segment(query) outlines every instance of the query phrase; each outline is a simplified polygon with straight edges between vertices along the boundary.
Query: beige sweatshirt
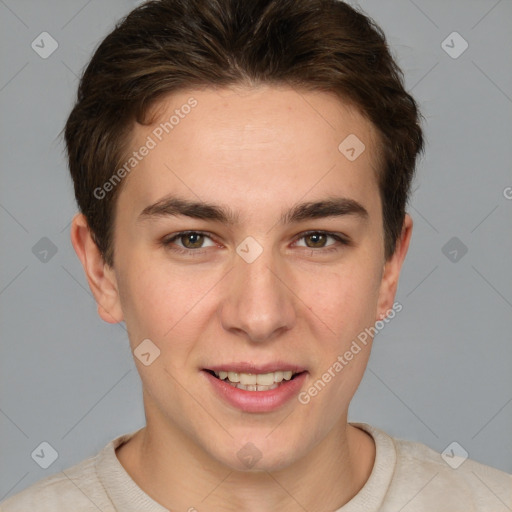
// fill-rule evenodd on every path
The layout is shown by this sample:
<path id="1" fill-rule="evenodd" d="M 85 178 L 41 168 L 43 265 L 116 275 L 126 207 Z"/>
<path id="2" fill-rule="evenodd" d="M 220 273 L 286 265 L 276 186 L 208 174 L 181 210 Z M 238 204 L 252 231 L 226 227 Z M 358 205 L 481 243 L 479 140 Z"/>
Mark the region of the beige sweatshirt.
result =
<path id="1" fill-rule="evenodd" d="M 368 480 L 359 493 L 335 512 L 512 512 L 512 475 L 467 459 L 455 469 L 443 459 L 440 454 L 420 443 L 394 439 L 382 431 L 364 423 L 351 423 L 371 434 L 376 443 L 376 457 L 374 467 Z M 97 454 L 68 469 L 44 479 L 0 503 L 0 512 L 169 512 L 138 487 L 117 459 L 115 449 L 136 433 L 132 432 L 116 438 Z M 196 507 L 199 512 L 204 509 L 204 505 Z"/>

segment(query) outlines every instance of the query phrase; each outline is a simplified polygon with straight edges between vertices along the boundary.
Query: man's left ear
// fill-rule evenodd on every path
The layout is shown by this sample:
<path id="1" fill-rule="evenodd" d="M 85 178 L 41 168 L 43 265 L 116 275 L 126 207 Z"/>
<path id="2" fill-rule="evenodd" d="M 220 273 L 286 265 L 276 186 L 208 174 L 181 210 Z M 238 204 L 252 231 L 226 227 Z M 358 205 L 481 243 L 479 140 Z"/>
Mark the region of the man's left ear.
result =
<path id="1" fill-rule="evenodd" d="M 392 308 L 397 290 L 400 271 L 408 249 L 412 233 L 413 222 L 409 214 L 405 214 L 405 217 L 400 238 L 397 242 L 394 253 L 385 263 L 381 282 L 377 307 L 377 315 L 376 320 L 381 320 L 386 316 L 388 311 Z"/>

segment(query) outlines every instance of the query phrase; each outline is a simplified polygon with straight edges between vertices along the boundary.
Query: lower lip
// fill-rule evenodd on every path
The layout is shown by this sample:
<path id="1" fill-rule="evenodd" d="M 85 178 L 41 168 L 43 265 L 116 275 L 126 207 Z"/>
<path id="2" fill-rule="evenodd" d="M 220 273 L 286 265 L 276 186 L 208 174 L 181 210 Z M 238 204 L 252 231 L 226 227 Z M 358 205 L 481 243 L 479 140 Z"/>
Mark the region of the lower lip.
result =
<path id="1" fill-rule="evenodd" d="M 281 384 L 275 389 L 264 391 L 248 391 L 237 388 L 215 377 L 207 371 L 203 370 L 202 372 L 209 381 L 218 395 L 224 400 L 234 407 L 245 412 L 252 412 L 257 413 L 274 411 L 289 401 L 298 394 L 303 385 L 307 372 L 303 372 L 297 375 L 294 379 L 287 381 L 283 380 Z"/>

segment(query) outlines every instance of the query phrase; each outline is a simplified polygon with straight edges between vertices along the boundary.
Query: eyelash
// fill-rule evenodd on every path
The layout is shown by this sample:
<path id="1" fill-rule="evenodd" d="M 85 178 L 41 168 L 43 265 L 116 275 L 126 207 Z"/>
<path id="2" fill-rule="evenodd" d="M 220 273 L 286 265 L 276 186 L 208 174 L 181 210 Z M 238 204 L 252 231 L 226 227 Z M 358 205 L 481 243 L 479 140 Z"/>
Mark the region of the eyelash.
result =
<path id="1" fill-rule="evenodd" d="M 194 256 L 198 256 L 206 252 L 200 248 L 196 249 L 186 249 L 178 247 L 171 247 L 174 241 L 186 235 L 195 234 L 206 236 L 211 239 L 210 233 L 202 231 L 184 231 L 175 234 L 168 238 L 162 240 L 162 245 L 166 248 L 176 253 L 193 257 Z M 296 240 L 300 240 L 308 236 L 315 234 L 328 236 L 333 238 L 342 245 L 347 246 L 351 245 L 349 241 L 343 237 L 334 233 L 326 231 L 311 230 L 303 233 Z M 329 253 L 338 251 L 339 247 L 316 248 L 304 247 L 305 249 L 309 249 L 314 252 L 321 253 Z"/>

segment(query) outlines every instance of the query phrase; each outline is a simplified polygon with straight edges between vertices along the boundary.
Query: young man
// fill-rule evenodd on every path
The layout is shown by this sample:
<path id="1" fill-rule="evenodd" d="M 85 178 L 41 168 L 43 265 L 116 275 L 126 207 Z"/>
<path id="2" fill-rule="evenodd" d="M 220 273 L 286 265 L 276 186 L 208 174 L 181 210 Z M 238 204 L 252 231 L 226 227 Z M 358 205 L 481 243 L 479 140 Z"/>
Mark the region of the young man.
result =
<path id="1" fill-rule="evenodd" d="M 416 102 L 404 90 L 400 72 L 390 55 L 383 34 L 369 19 L 337 0 L 155 0 L 133 11 L 100 45 L 80 82 L 77 102 L 64 130 L 79 212 L 72 221 L 71 238 L 98 304 L 98 313 L 105 322 L 125 322 L 142 383 L 147 426 L 113 440 L 99 454 L 10 498 L 1 507 L 2 512 L 113 511 L 344 511 L 504 511 L 512 509 L 512 476 L 467 459 L 456 471 L 424 444 L 396 440 L 370 425 L 347 423 L 347 411 L 368 362 L 376 322 L 384 322 L 401 306 L 394 301 L 399 275 L 411 238 L 412 222 L 405 209 L 416 158 L 424 146 Z"/>

